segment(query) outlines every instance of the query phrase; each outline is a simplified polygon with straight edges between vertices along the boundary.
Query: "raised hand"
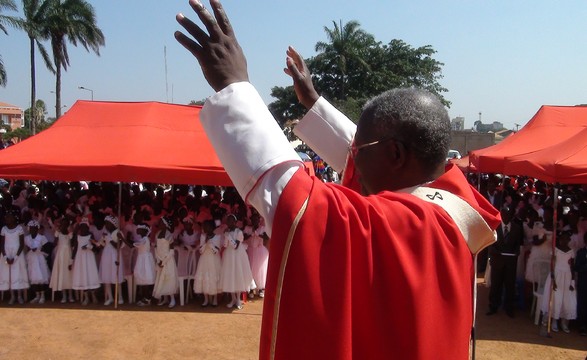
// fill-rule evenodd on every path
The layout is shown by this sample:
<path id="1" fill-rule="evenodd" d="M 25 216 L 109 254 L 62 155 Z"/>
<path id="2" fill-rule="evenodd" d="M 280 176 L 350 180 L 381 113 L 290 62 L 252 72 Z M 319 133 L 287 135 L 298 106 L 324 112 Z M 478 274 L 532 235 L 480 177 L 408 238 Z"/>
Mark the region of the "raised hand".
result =
<path id="1" fill-rule="evenodd" d="M 293 79 L 295 92 L 299 102 L 308 109 L 310 109 L 318 99 L 319 96 L 314 87 L 312 81 L 311 74 L 301 55 L 292 47 L 290 46 L 286 52 L 287 55 L 285 73 L 289 75 Z"/>
<path id="2" fill-rule="evenodd" d="M 190 0 L 189 3 L 198 16 L 205 27 L 207 32 L 180 13 L 176 16 L 176 20 L 193 38 L 189 37 L 178 31 L 174 33 L 176 40 L 195 56 L 201 67 L 205 78 L 214 90 L 218 91 L 235 82 L 248 81 L 247 63 L 243 52 L 237 41 L 228 18 L 219 0 L 211 0 L 210 2 L 214 15 L 213 17 L 199 0 Z"/>

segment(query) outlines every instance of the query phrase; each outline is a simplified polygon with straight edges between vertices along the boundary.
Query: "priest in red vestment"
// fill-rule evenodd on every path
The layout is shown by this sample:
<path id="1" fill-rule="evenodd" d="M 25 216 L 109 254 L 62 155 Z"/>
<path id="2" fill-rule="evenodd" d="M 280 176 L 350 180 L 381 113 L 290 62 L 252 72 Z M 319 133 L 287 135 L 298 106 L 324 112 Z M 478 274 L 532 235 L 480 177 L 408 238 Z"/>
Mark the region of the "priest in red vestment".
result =
<path id="1" fill-rule="evenodd" d="M 248 79 L 245 58 L 219 0 L 211 1 L 213 14 L 196 0 L 190 0 L 190 4 L 206 28 L 207 32 L 181 14 L 176 19 L 192 37 L 176 32 L 176 39 L 197 58 L 207 80 L 217 93 L 208 99 L 201 113 L 201 121 L 219 157 L 241 195 L 265 217 L 271 245 L 260 342 L 260 359 L 467 359 L 474 316 L 474 254 L 495 240 L 493 231 L 499 224 L 499 213 L 468 184 L 456 166 L 444 173 L 444 162 L 450 140 L 450 124 L 446 110 L 434 95 L 418 89 L 397 89 L 382 94 L 367 104 L 357 127 L 317 94 L 306 98 L 311 82 L 303 61 L 291 48 L 288 52 L 287 66 L 301 101 L 310 110 L 297 127 L 298 135 L 337 171 L 345 170 L 346 183 L 360 185 L 360 190 L 322 182 L 304 171 L 301 162 Z"/>

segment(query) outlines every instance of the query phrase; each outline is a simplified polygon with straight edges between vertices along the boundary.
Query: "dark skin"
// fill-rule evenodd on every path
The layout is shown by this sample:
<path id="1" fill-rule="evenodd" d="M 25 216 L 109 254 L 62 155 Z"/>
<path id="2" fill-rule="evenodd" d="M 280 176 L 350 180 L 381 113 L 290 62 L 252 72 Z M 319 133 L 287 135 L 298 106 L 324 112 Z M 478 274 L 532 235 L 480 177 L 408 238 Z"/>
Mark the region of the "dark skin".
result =
<path id="1" fill-rule="evenodd" d="M 69 232 L 69 221 L 65 218 L 63 219 L 62 219 L 59 225 L 59 229 L 60 233 L 64 234 L 68 234 Z M 67 266 L 69 270 L 72 270 L 72 266 L 71 264 Z M 57 244 L 59 240 L 57 237 L 55 240 L 57 247 Z M 68 245 L 71 247 L 72 246 L 72 242 Z M 72 250 L 72 261 L 73 259 L 73 252 Z"/>
<path id="2" fill-rule="evenodd" d="M 207 10 L 200 1 L 190 0 L 189 3 L 205 27 L 206 31 L 181 14 L 176 15 L 176 20 L 192 37 L 187 36 L 179 31 L 175 31 L 175 39 L 196 57 L 208 82 L 215 91 L 219 91 L 232 83 L 248 81 L 247 65 L 245 57 L 223 8 L 218 0 L 210 0 L 212 14 Z M 444 173 L 444 164 L 440 163 L 433 169 L 420 163 L 410 149 L 398 141 L 387 141 L 361 150 L 354 159 L 363 195 L 375 194 L 385 190 L 396 190 L 432 181 Z M 309 109 L 318 98 L 311 81 L 311 76 L 300 55 L 290 46 L 287 51 L 286 71 L 292 78 L 299 101 Z M 358 145 L 380 140 L 380 135 L 361 125 L 370 114 L 363 113 L 353 142 Z"/>
<path id="3" fill-rule="evenodd" d="M 567 252 L 571 250 L 569 246 L 570 240 L 570 234 L 566 233 L 561 234 L 563 235 L 559 235 L 557 248 L 564 252 Z M 572 276 L 572 280 L 575 280 L 575 272 L 573 271 L 574 263 L 573 259 L 569 259 L 569 264 L 571 271 Z M 553 285 L 553 290 L 557 291 L 557 286 L 556 281 L 554 277 L 552 277 Z M 574 291 L 575 289 L 573 285 L 570 285 L 569 288 L 570 291 Z M 552 268 L 551 271 L 553 271 Z"/>
<path id="4" fill-rule="evenodd" d="M 6 262 L 10 265 L 14 264 L 14 258 L 6 258 L 5 244 L 5 237 L 0 235 L 0 247 L 2 254 L 6 259 Z M 5 222 L 6 226 L 10 229 L 14 229 L 17 225 L 15 217 L 11 214 L 7 214 L 5 217 Z M 19 235 L 19 247 L 16 256 L 18 256 L 21 254 L 25 247 L 24 239 L 24 235 Z"/>

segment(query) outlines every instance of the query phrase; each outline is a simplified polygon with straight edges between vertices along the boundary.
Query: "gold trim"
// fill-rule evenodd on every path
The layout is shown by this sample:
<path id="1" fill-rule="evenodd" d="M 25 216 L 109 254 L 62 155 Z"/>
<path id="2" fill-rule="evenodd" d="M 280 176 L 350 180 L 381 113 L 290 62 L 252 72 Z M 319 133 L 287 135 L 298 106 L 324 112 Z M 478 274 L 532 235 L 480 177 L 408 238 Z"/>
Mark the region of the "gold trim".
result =
<path id="1" fill-rule="evenodd" d="M 270 359 L 273 360 L 275 357 L 275 352 L 277 333 L 279 312 L 283 281 L 289 253 L 294 236 L 298 225 L 307 208 L 309 200 L 309 195 L 302 205 L 291 226 L 288 234 L 280 267 L 277 284 L 273 318 L 270 353 Z"/>

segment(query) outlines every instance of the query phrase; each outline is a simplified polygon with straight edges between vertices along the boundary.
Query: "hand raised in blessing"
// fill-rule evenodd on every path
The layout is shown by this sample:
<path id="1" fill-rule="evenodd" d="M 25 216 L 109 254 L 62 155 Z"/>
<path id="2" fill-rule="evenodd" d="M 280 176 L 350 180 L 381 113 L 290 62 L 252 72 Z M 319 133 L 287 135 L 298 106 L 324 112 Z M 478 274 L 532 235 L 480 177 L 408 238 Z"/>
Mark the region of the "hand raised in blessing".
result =
<path id="1" fill-rule="evenodd" d="M 219 0 L 211 0 L 210 2 L 214 16 L 209 12 L 199 0 L 190 0 L 189 3 L 198 16 L 205 27 L 207 32 L 180 13 L 176 16 L 176 20 L 193 38 L 188 37 L 178 30 L 174 33 L 176 40 L 195 56 L 201 67 L 205 78 L 214 90 L 218 91 L 235 82 L 248 81 L 247 63 L 243 52 L 237 41 L 230 23 Z"/>
<path id="2" fill-rule="evenodd" d="M 299 102 L 309 110 L 314 104 L 318 100 L 319 96 L 314 87 L 312 81 L 311 74 L 301 55 L 292 47 L 290 46 L 286 52 L 287 55 L 285 73 L 292 78 L 294 85 L 294 89 Z"/>

